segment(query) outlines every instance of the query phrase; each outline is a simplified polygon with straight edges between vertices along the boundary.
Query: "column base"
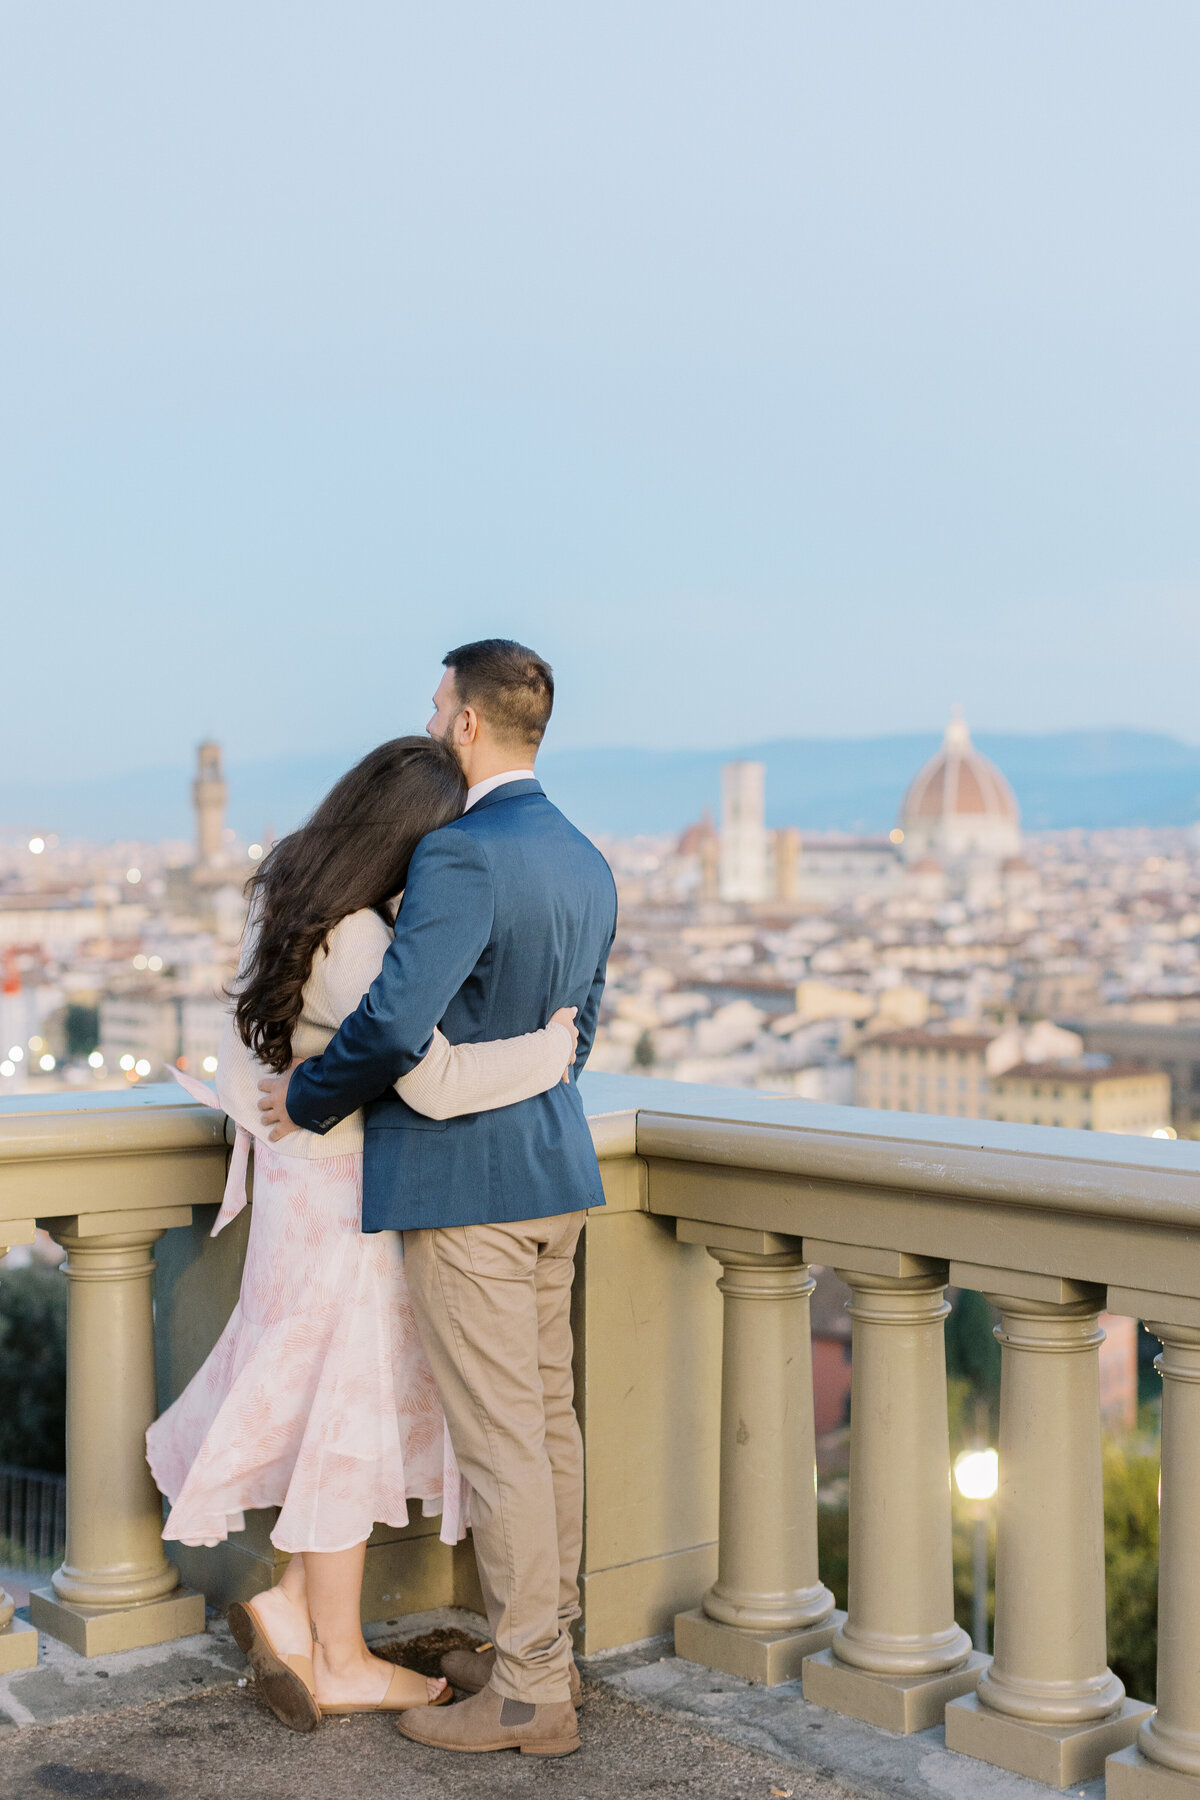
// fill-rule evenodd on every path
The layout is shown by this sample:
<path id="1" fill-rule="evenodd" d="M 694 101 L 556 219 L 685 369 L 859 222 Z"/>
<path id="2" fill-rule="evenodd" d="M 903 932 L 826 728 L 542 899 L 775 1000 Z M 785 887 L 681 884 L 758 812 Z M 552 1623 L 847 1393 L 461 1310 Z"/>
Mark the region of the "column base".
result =
<path id="1" fill-rule="evenodd" d="M 87 1608 L 63 1602 L 50 1587 L 32 1591 L 30 1598 L 30 1619 L 38 1629 L 63 1642 L 80 1655 L 90 1657 L 149 1646 L 203 1633 L 205 1629 L 205 1603 L 203 1594 L 180 1588 L 160 1599 L 124 1608 Z"/>
<path id="2" fill-rule="evenodd" d="M 14 1618 L 9 1625 L 0 1631 L 0 1676 L 36 1666 L 38 1661 L 38 1633 L 35 1627 L 20 1619 Z"/>
<path id="3" fill-rule="evenodd" d="M 1119 1712 L 1107 1719 L 1076 1724 L 1040 1725 L 998 1713 L 971 1695 L 954 1701 L 945 1709 L 946 1747 L 1053 1787 L 1063 1788 L 1103 1776 L 1107 1756 L 1133 1743 L 1142 1722 L 1155 1710 L 1151 1704 L 1125 1699 Z"/>
<path id="4" fill-rule="evenodd" d="M 840 1661 L 829 1648 L 805 1660 L 803 1671 L 804 1700 L 904 1736 L 941 1724 L 948 1702 L 973 1691 L 990 1659 L 973 1650 L 965 1662 L 955 1669 L 905 1677 L 870 1673 Z"/>
<path id="5" fill-rule="evenodd" d="M 1136 1744 L 1132 1744 L 1108 1757 L 1105 1766 L 1107 1800 L 1196 1800 L 1200 1793 L 1200 1778 L 1167 1767 L 1144 1756 Z"/>
<path id="6" fill-rule="evenodd" d="M 847 1615 L 834 1609 L 820 1625 L 796 1630 L 752 1631 L 715 1621 L 699 1608 L 675 1615 L 675 1649 L 678 1656 L 761 1685 L 773 1686 L 799 1678 L 806 1657 L 828 1645 Z"/>

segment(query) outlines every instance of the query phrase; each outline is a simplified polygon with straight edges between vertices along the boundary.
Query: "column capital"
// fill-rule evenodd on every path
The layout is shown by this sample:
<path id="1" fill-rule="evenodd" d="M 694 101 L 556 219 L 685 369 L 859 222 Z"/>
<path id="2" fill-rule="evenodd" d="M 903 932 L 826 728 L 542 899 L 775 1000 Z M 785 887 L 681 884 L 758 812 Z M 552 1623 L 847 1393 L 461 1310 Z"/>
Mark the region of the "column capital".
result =
<path id="1" fill-rule="evenodd" d="M 1003 1315 L 995 1334 L 1001 1346 L 1016 1350 L 1048 1353 L 1088 1353 L 1098 1348 L 1106 1336 L 1098 1321 L 1102 1309 L 1100 1300 L 1089 1298 L 1060 1302 L 1039 1300 L 1018 1296 L 989 1293 L 984 1297 Z"/>
<path id="2" fill-rule="evenodd" d="M 930 1271 L 911 1275 L 893 1276 L 846 1268 L 836 1268 L 835 1273 L 851 1290 L 851 1299 L 846 1308 L 853 1321 L 883 1325 L 930 1324 L 945 1318 L 951 1310 L 945 1299 L 946 1271 L 944 1265 Z"/>
<path id="3" fill-rule="evenodd" d="M 727 1298 L 774 1301 L 802 1298 L 812 1294 L 816 1285 L 809 1265 L 798 1252 L 776 1252 L 761 1255 L 720 1246 L 710 1246 L 707 1253 L 721 1265 L 723 1273 L 717 1280 L 718 1290 Z"/>
<path id="4" fill-rule="evenodd" d="M 1200 1382 L 1200 1327 L 1145 1321 L 1147 1330 L 1160 1339 L 1163 1349 L 1155 1359 L 1155 1365 L 1164 1379 L 1186 1382 Z"/>

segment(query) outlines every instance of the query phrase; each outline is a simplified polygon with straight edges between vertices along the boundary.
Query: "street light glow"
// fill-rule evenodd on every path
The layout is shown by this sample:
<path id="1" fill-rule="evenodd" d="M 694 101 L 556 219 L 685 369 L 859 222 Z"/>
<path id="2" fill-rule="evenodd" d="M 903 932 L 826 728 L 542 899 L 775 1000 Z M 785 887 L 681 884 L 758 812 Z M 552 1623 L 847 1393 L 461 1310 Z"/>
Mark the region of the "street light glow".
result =
<path id="1" fill-rule="evenodd" d="M 135 1060 L 131 1054 L 123 1054 L 119 1060 L 119 1066 L 122 1070 L 127 1072 L 133 1070 L 135 1065 Z"/>
<path id="2" fill-rule="evenodd" d="M 204 1058 L 202 1062 L 202 1067 L 205 1073 L 215 1073 L 219 1062 L 215 1056 L 209 1055 Z"/>
<path id="3" fill-rule="evenodd" d="M 39 1059 L 39 1068 L 45 1072 L 51 1072 L 56 1066 L 56 1059 L 51 1053 L 45 1053 Z"/>
<path id="4" fill-rule="evenodd" d="M 998 1452 L 990 1447 L 985 1449 L 963 1452 L 954 1463 L 954 1479 L 961 1495 L 967 1500 L 982 1501 L 993 1498 L 998 1489 Z"/>
<path id="5" fill-rule="evenodd" d="M 6 1059 L 0 1063 L 0 1077 L 8 1078 L 15 1074 L 15 1065 L 10 1059 Z"/>
<path id="6" fill-rule="evenodd" d="M 28 841 L 28 848 L 31 854 L 35 855 L 39 855 L 43 853 L 46 847 L 45 840 L 39 836 L 35 836 Z"/>
<path id="7" fill-rule="evenodd" d="M 134 1065 L 135 1071 L 139 1077 L 144 1077 L 151 1072 L 151 1063 L 146 1059 L 140 1059 Z"/>
<path id="8" fill-rule="evenodd" d="M 126 872 L 126 881 L 132 885 L 139 884 L 142 878 L 141 872 L 137 867 L 131 867 Z"/>
<path id="9" fill-rule="evenodd" d="M 99 1069 L 104 1066 L 105 1060 L 103 1053 L 97 1049 L 88 1055 L 88 1063 L 91 1068 L 95 1069 Z"/>

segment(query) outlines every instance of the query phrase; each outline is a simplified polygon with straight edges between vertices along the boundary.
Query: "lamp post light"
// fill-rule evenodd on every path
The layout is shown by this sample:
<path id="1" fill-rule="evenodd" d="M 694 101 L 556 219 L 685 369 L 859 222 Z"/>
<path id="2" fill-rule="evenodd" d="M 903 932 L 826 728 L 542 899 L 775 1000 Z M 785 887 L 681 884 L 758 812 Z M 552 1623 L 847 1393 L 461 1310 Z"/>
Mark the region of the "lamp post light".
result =
<path id="1" fill-rule="evenodd" d="M 954 1480 L 962 1497 L 971 1504 L 974 1523 L 973 1540 L 973 1617 L 972 1638 L 975 1650 L 986 1654 L 988 1649 L 987 1595 L 988 1589 L 988 1542 L 989 1504 L 995 1497 L 998 1487 L 998 1453 L 993 1447 L 963 1452 L 956 1460 L 953 1468 Z"/>

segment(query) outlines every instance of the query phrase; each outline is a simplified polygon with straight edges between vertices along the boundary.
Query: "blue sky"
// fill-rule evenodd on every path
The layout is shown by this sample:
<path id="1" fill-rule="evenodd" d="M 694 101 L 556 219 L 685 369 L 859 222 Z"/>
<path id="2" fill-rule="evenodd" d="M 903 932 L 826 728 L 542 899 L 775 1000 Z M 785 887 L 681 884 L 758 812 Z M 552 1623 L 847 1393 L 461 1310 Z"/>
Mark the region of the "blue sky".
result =
<path id="1" fill-rule="evenodd" d="M 560 673 L 556 744 L 711 744 L 930 728 L 960 699 L 977 725 L 1018 731 L 1124 722 L 1200 738 L 1200 336 L 1200 117 L 1194 103 L 1200 20 L 1194 5 L 783 3 L 394 0 L 216 0 L 201 7 L 14 0 L 0 27 L 0 150 L 5 186 L 0 313 L 0 600 L 8 772 L 51 778 L 186 760 L 197 736 L 216 732 L 235 759 L 360 745 L 423 722 L 443 649 L 490 630 L 528 638 Z"/>

